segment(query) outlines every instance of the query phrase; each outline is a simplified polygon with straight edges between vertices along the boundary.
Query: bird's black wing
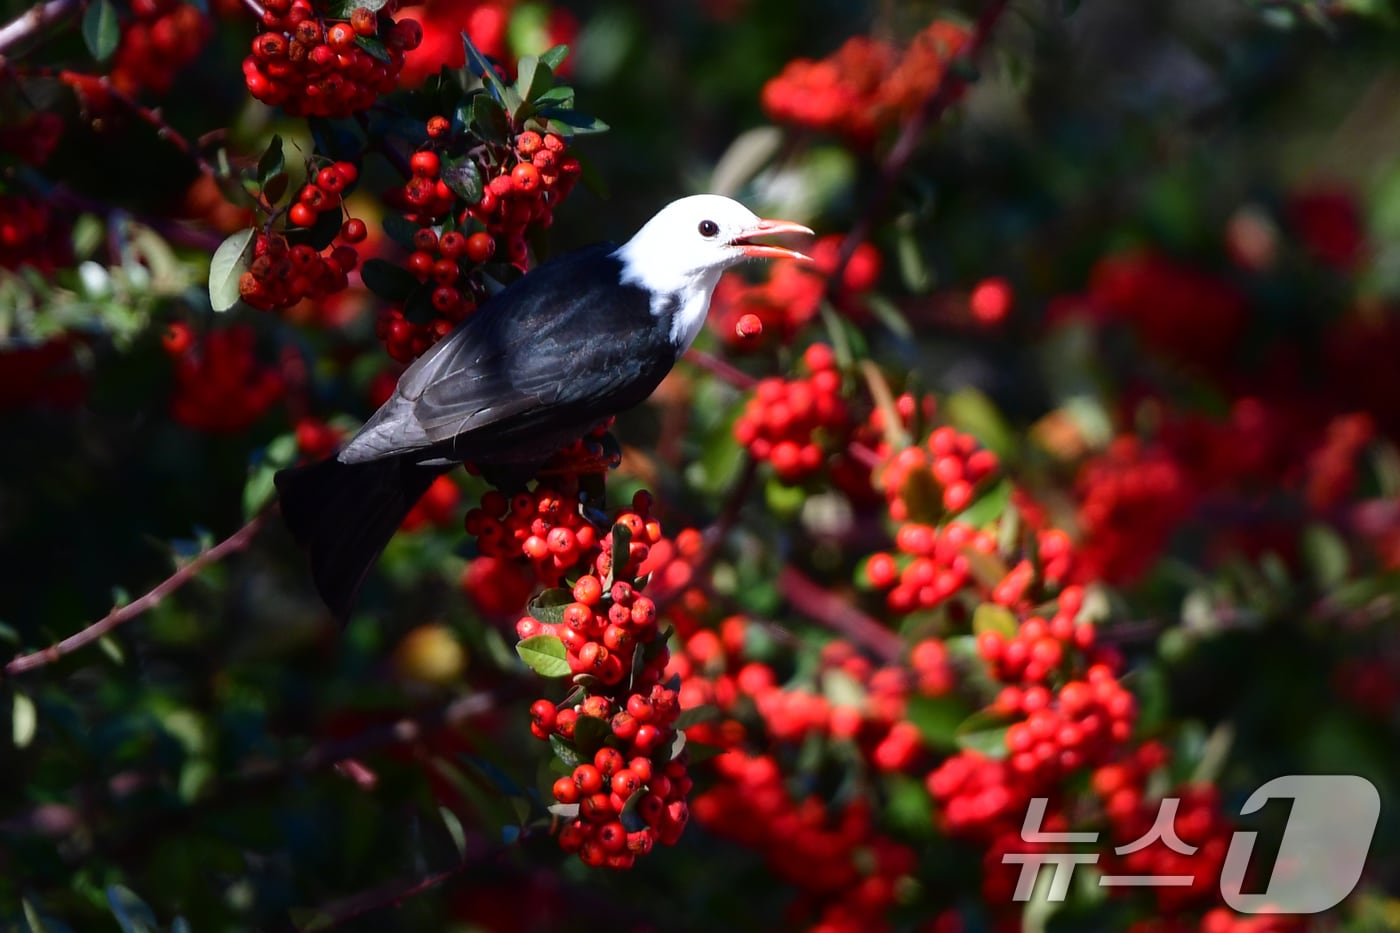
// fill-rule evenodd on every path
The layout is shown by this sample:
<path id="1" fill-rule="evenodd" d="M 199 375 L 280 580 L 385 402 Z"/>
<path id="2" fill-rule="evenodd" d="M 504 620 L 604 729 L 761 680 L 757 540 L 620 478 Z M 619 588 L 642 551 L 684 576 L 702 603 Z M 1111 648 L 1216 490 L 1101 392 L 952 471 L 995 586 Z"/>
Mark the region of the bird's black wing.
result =
<path id="1" fill-rule="evenodd" d="M 645 400 L 675 361 L 666 321 L 652 315 L 650 292 L 620 282 L 622 270 L 609 245 L 599 245 L 559 257 L 512 284 L 490 300 L 405 372 L 392 399 L 366 426 L 355 440 L 377 457 L 431 448 L 467 459 L 497 460 L 528 459 L 540 448 L 547 452 L 591 427 L 594 422 Z"/>

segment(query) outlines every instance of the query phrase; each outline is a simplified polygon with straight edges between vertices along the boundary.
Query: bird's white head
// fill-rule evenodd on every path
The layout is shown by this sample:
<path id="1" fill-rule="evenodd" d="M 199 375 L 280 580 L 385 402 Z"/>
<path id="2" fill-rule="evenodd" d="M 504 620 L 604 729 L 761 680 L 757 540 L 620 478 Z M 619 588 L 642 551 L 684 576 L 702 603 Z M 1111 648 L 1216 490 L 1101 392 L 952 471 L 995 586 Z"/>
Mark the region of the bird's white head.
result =
<path id="1" fill-rule="evenodd" d="M 810 228 L 791 221 L 762 219 L 736 200 L 717 195 L 694 195 L 672 202 L 655 215 L 616 253 L 623 265 L 623 281 L 646 288 L 654 295 L 653 310 L 659 314 L 665 309 L 674 309 L 672 338 L 682 352 L 693 340 L 703 323 L 712 293 L 724 269 L 750 258 L 787 258 L 808 260 L 802 253 L 779 246 L 753 242 L 755 238 L 780 234 L 814 234 Z"/>

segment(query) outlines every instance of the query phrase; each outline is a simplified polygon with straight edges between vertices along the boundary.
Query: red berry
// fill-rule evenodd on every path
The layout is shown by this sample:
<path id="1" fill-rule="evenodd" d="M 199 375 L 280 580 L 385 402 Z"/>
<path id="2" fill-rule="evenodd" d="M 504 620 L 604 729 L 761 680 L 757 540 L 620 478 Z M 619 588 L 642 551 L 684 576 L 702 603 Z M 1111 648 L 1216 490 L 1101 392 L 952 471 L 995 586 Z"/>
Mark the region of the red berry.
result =
<path id="1" fill-rule="evenodd" d="M 414 175 L 426 178 L 436 178 L 440 170 L 440 158 L 436 152 L 428 150 L 417 152 L 410 158 L 410 169 Z"/>
<path id="2" fill-rule="evenodd" d="M 303 202 L 298 202 L 291 207 L 288 216 L 289 222 L 295 226 L 302 227 L 309 227 L 315 224 L 318 216 L 317 212 Z"/>
<path id="3" fill-rule="evenodd" d="M 475 263 L 483 263 L 490 259 L 495 252 L 496 244 L 494 238 L 484 232 L 478 232 L 471 235 L 466 242 L 466 254 L 469 260 Z"/>
<path id="4" fill-rule="evenodd" d="M 354 244 L 364 241 L 367 236 L 367 226 L 362 220 L 355 218 L 345 220 L 340 232 L 340 239 L 347 243 Z"/>
<path id="5" fill-rule="evenodd" d="M 1007 317 L 1013 302 L 1014 293 L 1010 283 L 1004 278 L 996 277 L 983 280 L 973 289 L 969 301 L 970 309 L 974 318 L 984 325 L 993 325 L 999 323 Z"/>

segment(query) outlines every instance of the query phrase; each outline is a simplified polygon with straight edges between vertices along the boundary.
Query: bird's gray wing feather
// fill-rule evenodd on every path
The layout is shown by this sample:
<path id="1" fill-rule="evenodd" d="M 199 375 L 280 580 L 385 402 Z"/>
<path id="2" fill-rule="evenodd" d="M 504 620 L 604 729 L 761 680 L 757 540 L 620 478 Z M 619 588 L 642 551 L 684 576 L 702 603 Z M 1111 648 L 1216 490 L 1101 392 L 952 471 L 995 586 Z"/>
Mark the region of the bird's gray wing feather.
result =
<path id="1" fill-rule="evenodd" d="M 497 443 L 551 428 L 556 419 L 566 431 L 576 405 L 607 405 L 619 392 L 627 393 L 658 348 L 650 346 L 654 329 L 644 294 L 628 296 L 639 305 L 628 313 L 591 314 L 590 310 L 619 300 L 617 272 L 610 257 L 611 247 L 597 246 L 558 259 L 550 276 L 527 275 L 495 297 L 421 357 L 402 375 L 393 397 L 367 423 L 342 453 L 341 460 L 353 462 L 412 452 L 454 441 L 464 447 L 458 453 L 470 457 L 473 434 Z M 618 332 L 604 332 L 602 321 L 614 322 Z M 559 282 L 570 283 L 566 294 L 560 294 Z"/>

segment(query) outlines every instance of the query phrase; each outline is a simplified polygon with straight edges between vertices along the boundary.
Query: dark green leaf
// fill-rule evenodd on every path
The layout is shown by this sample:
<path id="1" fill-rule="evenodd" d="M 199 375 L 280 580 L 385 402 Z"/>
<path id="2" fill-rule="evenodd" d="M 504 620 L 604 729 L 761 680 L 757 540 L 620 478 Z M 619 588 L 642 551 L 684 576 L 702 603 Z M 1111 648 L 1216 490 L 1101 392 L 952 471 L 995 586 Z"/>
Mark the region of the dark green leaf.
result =
<path id="1" fill-rule="evenodd" d="M 937 697 L 928 697 L 916 694 L 908 699 L 906 718 L 918 728 L 925 742 L 931 747 L 942 750 L 952 750 L 958 747 L 957 736 L 960 725 L 965 722 L 969 714 L 967 704 L 953 696 Z"/>
<path id="2" fill-rule="evenodd" d="M 608 125 L 600 120 L 574 109 L 567 109 L 559 107 L 545 107 L 538 110 L 538 116 L 569 128 L 574 134 L 587 134 L 604 132 L 608 129 Z"/>
<path id="3" fill-rule="evenodd" d="M 556 635 L 538 635 L 520 641 L 516 647 L 517 653 L 526 664 L 539 675 L 546 677 L 563 677 L 571 673 L 567 659 L 567 651 L 563 643 Z"/>
<path id="4" fill-rule="evenodd" d="M 519 96 L 527 103 L 535 101 L 538 97 L 553 86 L 554 77 L 551 67 L 535 56 L 526 56 L 519 61 L 516 84 Z"/>
<path id="5" fill-rule="evenodd" d="M 1350 567 L 1350 555 L 1345 541 L 1330 527 L 1320 524 L 1311 524 L 1303 530 L 1301 543 L 1306 564 L 1316 585 L 1323 590 L 1332 590 L 1346 580 Z"/>
<path id="6" fill-rule="evenodd" d="M 984 490 L 980 495 L 961 512 L 955 516 L 956 520 L 977 528 L 985 526 L 1003 517 L 1010 501 L 1012 485 L 1008 480 L 1002 479 Z"/>
<path id="7" fill-rule="evenodd" d="M 606 721 L 594 716 L 580 715 L 576 721 L 573 739 L 574 746 L 588 761 L 592 761 L 598 750 L 612 734 L 610 724 Z"/>
<path id="8" fill-rule="evenodd" d="M 441 169 L 441 178 L 453 192 L 470 204 L 475 204 L 481 200 L 483 189 L 481 173 L 474 159 L 468 156 L 447 160 Z"/>
<path id="9" fill-rule="evenodd" d="M 261 188 L 261 192 L 268 205 L 276 205 L 285 194 L 289 186 L 289 176 L 284 172 L 278 172 L 267 179 Z"/>
<path id="10" fill-rule="evenodd" d="M 88 5 L 83 17 L 82 26 L 82 34 L 89 51 L 98 62 L 105 61 L 115 52 L 120 42 L 121 32 L 118 16 L 114 5 L 108 0 L 92 0 Z"/>
<path id="11" fill-rule="evenodd" d="M 485 141 L 503 144 L 507 142 L 510 131 L 509 120 L 501 104 L 487 95 L 477 94 L 473 99 L 470 129 L 477 136 Z"/>
<path id="12" fill-rule="evenodd" d="M 240 301 L 239 278 L 250 267 L 256 230 L 249 228 L 230 235 L 216 250 L 211 261 L 209 281 L 209 296 L 214 311 L 221 312 L 231 308 Z"/>
<path id="13" fill-rule="evenodd" d="M 267 148 L 261 156 L 257 165 L 258 179 L 261 185 L 266 186 L 269 179 L 276 175 L 283 173 L 285 169 L 285 159 L 283 149 L 283 143 L 280 135 L 274 134 Z"/>
<path id="14" fill-rule="evenodd" d="M 712 704 L 706 704 L 689 708 L 681 711 L 676 719 L 675 728 L 683 730 L 697 724 L 714 721 L 721 717 L 721 712 L 718 707 Z"/>
<path id="15" fill-rule="evenodd" d="M 474 45 L 467 34 L 463 31 L 462 36 L 466 54 L 466 66 L 472 73 L 481 78 L 485 86 L 498 103 L 504 104 L 507 100 L 507 89 L 491 63 Z"/>
<path id="16" fill-rule="evenodd" d="M 420 285 L 416 277 L 401 266 L 379 258 L 373 258 L 364 262 L 361 267 L 361 277 L 365 286 L 377 295 L 389 301 L 398 302 L 406 301 Z"/>
<path id="17" fill-rule="evenodd" d="M 142 899 L 129 889 L 122 886 L 113 884 L 108 886 L 105 891 L 113 915 L 123 933 L 147 933 L 156 929 L 157 922 L 152 910 Z"/>
<path id="18" fill-rule="evenodd" d="M 646 822 L 639 812 L 640 802 L 647 795 L 638 792 L 629 797 L 620 813 L 619 818 L 627 832 L 638 832 L 646 828 Z"/>
<path id="19" fill-rule="evenodd" d="M 569 86 L 556 86 L 544 91 L 531 102 L 537 107 L 547 107 L 565 109 L 572 109 L 575 99 L 575 91 Z"/>
<path id="20" fill-rule="evenodd" d="M 394 213 L 388 213 L 383 217 L 382 225 L 387 236 L 395 243 L 406 250 L 413 251 L 415 247 L 413 242 L 414 234 L 421 228 L 400 214 Z"/>
<path id="21" fill-rule="evenodd" d="M 631 535 L 630 528 L 624 524 L 618 523 L 613 526 L 611 534 L 611 549 L 610 553 L 611 567 L 606 583 L 610 584 L 619 581 L 618 572 L 626 566 L 630 552 Z"/>
<path id="22" fill-rule="evenodd" d="M 375 37 L 358 35 L 354 39 L 359 47 L 372 57 L 385 64 L 392 64 L 392 59 L 382 41 Z"/>
<path id="23" fill-rule="evenodd" d="M 563 608 L 575 601 L 571 590 L 559 587 L 555 587 L 544 591 L 531 600 L 527 608 L 528 613 L 540 622 L 557 625 L 563 622 Z"/>
<path id="24" fill-rule="evenodd" d="M 571 770 L 585 760 L 578 752 L 571 743 L 556 734 L 551 734 L 549 739 L 554 755 Z"/>
<path id="25" fill-rule="evenodd" d="M 340 232 L 343 221 L 340 211 L 332 210 L 319 214 L 316 221 L 310 228 L 289 232 L 288 240 L 294 244 L 303 243 L 318 251 L 326 249 Z"/>
<path id="26" fill-rule="evenodd" d="M 358 124 L 348 119 L 330 119 L 322 117 L 311 117 L 306 120 L 317 152 L 334 160 L 358 164 L 362 158 L 365 140 Z"/>
<path id="27" fill-rule="evenodd" d="M 978 752 L 992 759 L 1003 759 L 1009 754 L 1005 741 L 1009 726 L 1005 717 L 984 710 L 971 715 L 958 726 L 955 737 L 958 748 Z"/>
<path id="28" fill-rule="evenodd" d="M 567 57 L 570 51 L 568 45 L 560 44 L 554 46 L 540 55 L 539 60 L 553 71 L 557 71 L 558 67 Z"/>

